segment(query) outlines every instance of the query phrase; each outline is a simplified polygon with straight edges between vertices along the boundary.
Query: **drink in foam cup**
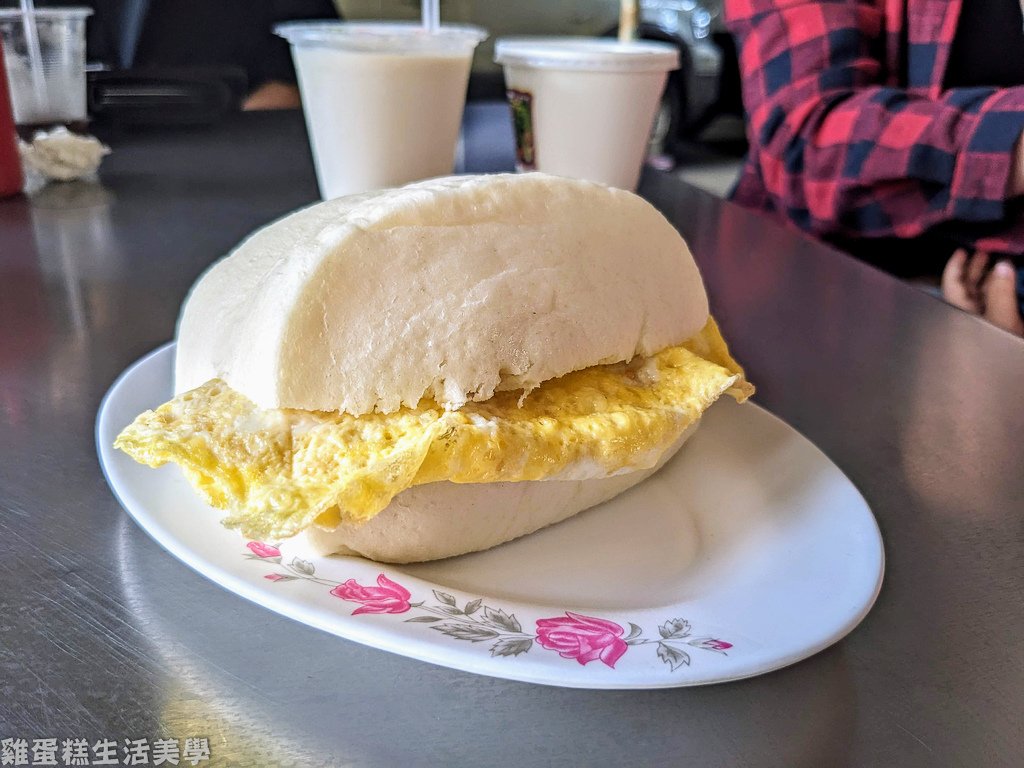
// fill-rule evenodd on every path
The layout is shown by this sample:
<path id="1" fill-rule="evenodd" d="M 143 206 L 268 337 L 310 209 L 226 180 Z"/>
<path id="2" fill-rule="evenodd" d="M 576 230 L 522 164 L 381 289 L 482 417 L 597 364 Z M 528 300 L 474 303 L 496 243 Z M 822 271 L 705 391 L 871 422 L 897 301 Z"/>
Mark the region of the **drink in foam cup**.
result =
<path id="1" fill-rule="evenodd" d="M 473 50 L 487 34 L 477 27 L 443 25 L 433 34 L 414 24 L 364 22 L 294 22 L 276 26 L 275 31 L 291 43 L 321 196 L 326 199 L 452 173 Z"/>
<path id="2" fill-rule="evenodd" d="M 625 189 L 635 189 L 660 99 L 669 71 L 679 67 L 679 50 L 670 44 L 642 41 L 625 43 L 605 38 L 509 38 L 497 40 L 495 60 L 503 66 L 516 136 L 519 170 L 538 170 L 557 175 L 588 179 Z"/>

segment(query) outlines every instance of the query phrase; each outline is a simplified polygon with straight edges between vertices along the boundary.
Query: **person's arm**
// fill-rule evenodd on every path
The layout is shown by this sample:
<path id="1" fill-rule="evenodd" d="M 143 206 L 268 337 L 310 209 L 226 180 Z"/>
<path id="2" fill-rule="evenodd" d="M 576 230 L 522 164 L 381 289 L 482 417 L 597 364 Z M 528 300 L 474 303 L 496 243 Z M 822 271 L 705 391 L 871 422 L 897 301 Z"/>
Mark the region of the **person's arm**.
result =
<path id="1" fill-rule="evenodd" d="M 249 55 L 246 65 L 251 93 L 242 106 L 246 110 L 289 108 L 298 106 L 298 90 L 296 84 L 296 75 L 288 43 L 273 32 L 273 27 L 280 23 L 295 20 L 339 20 L 339 13 L 332 0 L 250 0 L 248 14 L 251 18 L 248 24 L 255 24 L 254 36 L 247 48 Z"/>
<path id="2" fill-rule="evenodd" d="M 1007 188 L 1008 196 L 1013 197 L 1024 195 L 1024 135 L 1022 135 L 1015 145 L 1013 152 L 1013 162 L 1010 177 Z"/>
<path id="3" fill-rule="evenodd" d="M 299 89 L 295 84 L 272 80 L 264 83 L 246 97 L 242 104 L 242 111 L 248 111 L 294 109 L 299 108 L 301 104 Z"/>
<path id="4" fill-rule="evenodd" d="M 791 0 L 726 0 L 726 18 L 739 43 L 744 102 L 750 123 L 751 156 L 759 168 L 768 194 L 777 208 L 804 229 L 819 235 L 914 237 L 940 222 L 995 222 L 1004 218 L 1006 199 L 1024 191 L 1024 170 L 1017 144 L 1024 128 L 1024 87 L 952 89 L 933 99 L 884 84 L 885 20 L 879 4 L 846 1 L 798 2 Z"/>

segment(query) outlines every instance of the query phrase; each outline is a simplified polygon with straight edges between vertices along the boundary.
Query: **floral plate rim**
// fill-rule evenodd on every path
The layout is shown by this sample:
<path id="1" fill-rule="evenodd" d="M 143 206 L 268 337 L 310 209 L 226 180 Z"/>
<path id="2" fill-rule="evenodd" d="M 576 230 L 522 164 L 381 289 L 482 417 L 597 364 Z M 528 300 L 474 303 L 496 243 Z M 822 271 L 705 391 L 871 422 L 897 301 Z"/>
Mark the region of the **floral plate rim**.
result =
<path id="1" fill-rule="evenodd" d="M 669 619 L 657 626 L 659 637 L 645 637 L 643 628 L 629 620 L 629 633 L 616 621 L 565 609 L 562 616 L 545 617 L 534 619 L 535 632 L 526 632 L 514 612 L 494 607 L 480 597 L 465 601 L 461 609 L 455 596 L 441 589 L 431 589 L 433 601 L 427 598 L 414 602 L 411 591 L 382 572 L 377 575 L 376 586 L 359 584 L 355 577 L 340 582 L 318 577 L 313 561 L 295 557 L 287 564 L 279 547 L 259 541 L 248 541 L 244 558 L 278 567 L 262 577 L 274 583 L 301 580 L 330 587 L 329 595 L 359 605 L 349 615 L 372 614 L 400 615 L 416 610 L 419 614 L 402 620 L 406 623 L 428 624 L 430 629 L 457 640 L 488 644 L 491 657 L 516 657 L 529 652 L 536 646 L 557 652 L 561 658 L 574 660 L 583 666 L 598 660 L 611 670 L 631 646 L 654 645 L 657 657 L 673 672 L 692 663 L 686 646 L 725 655 L 734 644 L 712 636 L 693 635 L 690 622 L 682 618 Z"/>
<path id="2" fill-rule="evenodd" d="M 704 685 L 747 678 L 785 667 L 818 653 L 851 632 L 869 612 L 881 589 L 885 555 L 876 521 L 855 487 L 822 452 L 801 436 L 842 477 L 859 500 L 877 542 L 877 562 L 868 564 L 875 581 L 842 623 L 814 640 L 782 652 L 765 647 L 747 632 L 732 633 L 713 621 L 711 626 L 688 614 L 687 605 L 641 608 L 628 618 L 623 610 L 591 611 L 566 607 L 559 617 L 543 606 L 475 595 L 410 575 L 392 578 L 393 568 L 359 558 L 329 558 L 352 566 L 351 578 L 332 581 L 322 595 L 291 596 L 274 590 L 283 581 L 321 579 L 312 560 L 275 554 L 260 556 L 258 549 L 274 545 L 244 541 L 211 518 L 212 538 L 221 538 L 222 546 L 210 555 L 180 540 L 166 522 L 153 515 L 120 476 L 119 456 L 109 446 L 116 428 L 114 406 L 134 394 L 140 378 L 155 378 L 168 388 L 172 341 L 147 354 L 124 371 L 111 386 L 99 408 L 96 424 L 97 451 L 103 473 L 120 505 L 162 548 L 218 585 L 279 614 L 355 642 L 438 665 L 487 676 L 562 687 L 609 689 L 646 689 Z M 741 407 L 798 435 L 790 426 L 756 404 Z M 248 560 L 279 568 L 268 573 L 238 567 Z M 645 660 L 628 651 L 638 645 L 655 647 Z M 338 610 L 338 598 L 359 606 L 350 613 Z M 376 598 L 389 598 L 387 592 L 401 610 L 390 610 Z M 625 674 L 616 665 L 623 657 L 633 662 Z M 459 625 L 480 624 L 477 630 L 460 631 Z M 371 624 L 369 620 L 394 620 L 395 624 Z M 501 669 L 495 663 L 516 661 Z M 535 630 L 523 632 L 523 622 Z"/>

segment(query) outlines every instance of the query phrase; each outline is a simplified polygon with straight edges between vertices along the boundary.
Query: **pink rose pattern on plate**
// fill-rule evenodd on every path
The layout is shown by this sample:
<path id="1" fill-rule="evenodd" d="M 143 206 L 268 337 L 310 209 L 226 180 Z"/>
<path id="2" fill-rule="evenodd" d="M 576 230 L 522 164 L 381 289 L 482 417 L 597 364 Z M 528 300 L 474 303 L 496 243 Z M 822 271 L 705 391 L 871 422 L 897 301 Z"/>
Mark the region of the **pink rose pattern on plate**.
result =
<path id="1" fill-rule="evenodd" d="M 281 551 L 275 546 L 267 544 L 263 542 L 251 541 L 246 546 L 253 554 L 259 558 L 281 558 Z"/>
<path id="2" fill-rule="evenodd" d="M 280 566 L 285 572 L 276 571 L 263 577 L 277 583 L 304 579 L 330 588 L 330 594 L 346 602 L 359 604 L 351 614 L 403 614 L 417 608 L 418 614 L 404 620 L 410 623 L 421 623 L 451 638 L 475 643 L 486 642 L 493 657 L 515 657 L 531 651 L 535 645 L 583 665 L 596 661 L 611 669 L 631 646 L 654 645 L 657 657 L 673 671 L 692 663 L 687 647 L 726 655 L 733 643 L 707 636 L 693 636 L 690 623 L 682 618 L 671 619 L 658 626 L 658 638 L 644 637 L 642 628 L 629 621 L 629 634 L 623 626 L 607 619 L 566 611 L 560 616 L 537 619 L 534 633 L 526 632 L 514 614 L 484 604 L 482 599 L 471 600 L 460 607 L 454 595 L 433 589 L 433 601 L 411 602 L 412 595 L 406 588 L 380 573 L 375 585 L 361 585 L 353 578 L 341 583 L 317 577 L 312 562 L 296 558 L 284 565 L 279 547 L 261 542 L 248 542 L 246 558 Z"/>
<path id="3" fill-rule="evenodd" d="M 628 649 L 626 642 L 621 639 L 626 631 L 619 625 L 610 621 L 567 611 L 563 617 L 541 619 L 537 621 L 537 641 L 544 648 L 556 651 L 565 659 L 574 659 L 583 665 L 598 659 L 609 667 L 614 668 L 615 663 Z"/>
<path id="4" fill-rule="evenodd" d="M 353 611 L 352 615 L 368 613 L 387 613 L 394 614 L 408 612 L 411 606 L 409 600 L 411 594 L 405 588 L 389 579 L 382 573 L 377 576 L 377 587 L 359 585 L 354 579 L 350 579 L 331 590 L 331 594 L 349 602 L 357 602 L 363 604 Z"/>

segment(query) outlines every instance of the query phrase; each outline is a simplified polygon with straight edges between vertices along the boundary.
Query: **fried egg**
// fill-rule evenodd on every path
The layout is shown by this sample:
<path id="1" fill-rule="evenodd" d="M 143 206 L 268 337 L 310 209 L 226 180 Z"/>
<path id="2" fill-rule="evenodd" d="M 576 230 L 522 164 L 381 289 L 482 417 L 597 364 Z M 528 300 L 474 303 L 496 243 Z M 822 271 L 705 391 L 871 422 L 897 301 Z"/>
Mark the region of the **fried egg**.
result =
<path id="1" fill-rule="evenodd" d="M 653 467 L 662 453 L 726 391 L 741 401 L 754 391 L 733 359 L 712 318 L 701 333 L 683 344 L 625 363 L 594 366 L 547 381 L 530 392 L 500 391 L 488 400 L 448 412 L 427 398 L 415 408 L 356 416 L 340 412 L 313 412 L 289 409 L 262 409 L 217 378 L 137 417 L 118 437 L 114 445 L 139 462 L 156 468 L 173 461 L 208 503 L 227 512 L 222 523 L 253 539 L 280 540 L 314 525 L 333 530 L 339 523 L 368 521 L 386 507 L 396 495 L 411 486 L 438 481 L 469 483 L 596 478 Z"/>

